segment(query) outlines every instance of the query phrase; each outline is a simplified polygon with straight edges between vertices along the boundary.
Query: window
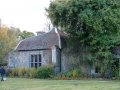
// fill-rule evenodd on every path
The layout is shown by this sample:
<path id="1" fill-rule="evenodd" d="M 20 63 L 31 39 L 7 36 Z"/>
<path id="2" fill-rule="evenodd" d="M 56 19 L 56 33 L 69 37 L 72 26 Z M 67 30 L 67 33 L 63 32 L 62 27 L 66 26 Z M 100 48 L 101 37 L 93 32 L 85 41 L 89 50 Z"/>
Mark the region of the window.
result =
<path id="1" fill-rule="evenodd" d="M 30 61 L 30 66 L 36 68 L 40 67 L 41 65 L 41 55 L 31 55 L 30 58 L 31 58 Z"/>

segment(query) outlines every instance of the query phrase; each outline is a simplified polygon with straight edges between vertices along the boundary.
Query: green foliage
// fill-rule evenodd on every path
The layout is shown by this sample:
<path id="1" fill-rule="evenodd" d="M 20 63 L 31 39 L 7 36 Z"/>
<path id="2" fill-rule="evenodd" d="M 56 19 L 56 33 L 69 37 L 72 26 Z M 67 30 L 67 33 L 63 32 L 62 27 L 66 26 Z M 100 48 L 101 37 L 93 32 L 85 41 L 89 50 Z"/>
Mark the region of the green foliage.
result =
<path id="1" fill-rule="evenodd" d="M 62 72 L 55 76 L 54 75 L 54 79 L 59 80 L 69 80 L 71 78 L 72 80 L 72 72 L 70 71 L 68 72 Z"/>
<path id="2" fill-rule="evenodd" d="M 49 65 L 45 66 L 40 66 L 42 67 L 35 69 L 37 68 L 18 68 L 8 69 L 7 72 L 7 76 L 14 77 L 20 77 L 33 78 L 50 78 L 54 75 L 53 66 L 52 65 Z"/>
<path id="3" fill-rule="evenodd" d="M 79 67 L 78 69 L 76 69 L 66 72 L 62 72 L 56 76 L 55 75 L 54 79 L 65 80 L 75 79 L 79 79 L 85 77 L 84 75 L 83 77 L 83 74 L 80 69 Z"/>
<path id="4" fill-rule="evenodd" d="M 82 67 L 80 66 L 88 65 L 88 62 L 90 66 L 91 65 L 92 67 L 93 63 L 92 65 L 94 58 L 93 59 L 92 54 L 90 52 L 89 47 L 68 47 L 62 50 L 66 55 L 67 56 L 69 61 L 67 62 L 71 65 L 68 66 L 71 66 L 70 69 L 74 69 Z"/>
<path id="5" fill-rule="evenodd" d="M 37 70 L 34 68 L 29 68 L 31 69 L 26 69 L 26 76 L 24 77 L 32 78 L 36 78 L 37 74 Z"/>
<path id="6" fill-rule="evenodd" d="M 3 65 L 7 65 L 7 59 L 6 61 L 8 53 L 14 49 L 16 45 L 19 41 L 19 39 L 24 39 L 29 37 L 34 36 L 34 34 L 30 32 L 25 31 L 21 32 L 18 28 L 10 27 L 11 28 L 4 26 L 3 25 L 0 29 L 0 66 Z"/>
<path id="7" fill-rule="evenodd" d="M 81 45 L 86 45 L 91 46 L 92 49 L 97 50 L 102 52 L 99 54 L 103 53 L 112 47 L 114 47 L 115 44 L 119 44 L 120 39 L 119 35 L 120 25 L 120 7 L 119 9 L 120 1 L 118 0 L 66 0 L 54 0 L 56 1 L 52 1 L 48 10 L 49 16 L 54 25 L 58 27 L 59 26 L 62 28 L 60 29 L 64 28 L 64 30 L 70 34 L 71 39 L 75 39 L 75 41 Z"/>
<path id="8" fill-rule="evenodd" d="M 18 77 L 18 69 L 16 68 L 12 69 L 8 69 L 7 72 L 6 72 L 8 76 L 13 77 Z"/>
<path id="9" fill-rule="evenodd" d="M 24 77 L 24 76 L 26 72 L 25 68 L 21 68 L 17 69 L 18 71 L 18 76 L 20 77 Z"/>
<path id="10" fill-rule="evenodd" d="M 73 69 L 73 77 L 76 78 L 80 77 L 81 75 L 81 73 L 79 69 L 75 69 L 74 71 Z"/>
<path id="11" fill-rule="evenodd" d="M 54 75 L 53 66 L 49 65 L 45 66 L 41 66 L 41 67 L 37 69 L 37 77 L 40 78 L 49 78 Z"/>
<path id="12" fill-rule="evenodd" d="M 111 50 L 116 46 L 120 44 L 120 0 L 55 0 L 51 2 L 49 8 L 47 9 L 48 15 L 51 20 L 51 21 L 55 27 L 60 27 L 60 29 L 66 31 L 69 35 L 69 41 L 71 41 L 69 45 L 73 45 L 74 47 L 79 46 L 88 46 L 90 47 L 90 51 L 95 61 L 98 60 L 102 60 L 103 65 L 106 65 L 106 68 L 109 64 L 109 61 L 113 59 Z"/>
<path id="13" fill-rule="evenodd" d="M 116 66 L 113 70 L 113 73 L 112 73 L 116 79 L 117 78 L 119 77 L 119 71 L 117 67 Z"/>
<path id="14" fill-rule="evenodd" d="M 19 33 L 19 37 L 22 39 L 25 39 L 30 37 L 35 36 L 34 33 L 25 31 L 23 31 Z"/>
<path id="15" fill-rule="evenodd" d="M 3 27 L 1 27 L 0 30 L 0 66 L 3 65 L 7 65 L 7 61 L 6 59 L 7 57 L 6 56 L 8 55 L 8 51 L 9 52 L 15 47 L 17 42 L 17 38 L 18 32 L 16 28 L 9 28 L 5 26 Z"/>
<path id="16" fill-rule="evenodd" d="M 34 68 L 25 68 L 27 69 L 23 68 L 15 68 L 6 70 L 7 72 L 6 71 L 7 76 L 14 77 L 22 77 L 31 78 L 35 78 L 37 75 L 37 70 Z"/>

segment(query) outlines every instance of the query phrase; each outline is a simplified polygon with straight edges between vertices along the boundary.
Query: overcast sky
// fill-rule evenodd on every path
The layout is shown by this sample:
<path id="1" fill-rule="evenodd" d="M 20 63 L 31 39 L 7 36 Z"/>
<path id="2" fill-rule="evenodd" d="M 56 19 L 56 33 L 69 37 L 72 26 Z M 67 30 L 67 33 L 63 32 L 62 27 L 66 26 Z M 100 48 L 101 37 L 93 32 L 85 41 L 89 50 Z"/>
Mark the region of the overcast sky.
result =
<path id="1" fill-rule="evenodd" d="M 8 26 L 11 26 L 19 28 L 22 30 L 26 30 L 28 31 L 35 32 L 44 30 L 46 22 L 47 22 L 47 17 L 45 15 L 45 7 L 48 7 L 50 2 L 50 0 L 0 0 L 0 17 L 2 21 L 2 24 L 4 24 Z"/>

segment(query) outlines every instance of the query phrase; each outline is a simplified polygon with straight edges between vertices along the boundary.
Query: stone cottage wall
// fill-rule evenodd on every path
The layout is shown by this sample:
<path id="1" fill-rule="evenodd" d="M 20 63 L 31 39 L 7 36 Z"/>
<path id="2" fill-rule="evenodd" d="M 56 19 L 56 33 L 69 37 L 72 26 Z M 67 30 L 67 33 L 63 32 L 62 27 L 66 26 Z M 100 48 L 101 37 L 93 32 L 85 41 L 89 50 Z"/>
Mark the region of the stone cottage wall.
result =
<path id="1" fill-rule="evenodd" d="M 41 54 L 42 61 L 42 65 L 50 64 L 51 63 L 51 59 L 52 55 L 51 50 L 42 50 L 40 51 L 23 51 L 11 53 L 9 56 L 9 62 L 8 66 L 11 67 L 22 67 L 29 68 L 30 66 L 30 56 L 33 55 L 37 54 Z"/>

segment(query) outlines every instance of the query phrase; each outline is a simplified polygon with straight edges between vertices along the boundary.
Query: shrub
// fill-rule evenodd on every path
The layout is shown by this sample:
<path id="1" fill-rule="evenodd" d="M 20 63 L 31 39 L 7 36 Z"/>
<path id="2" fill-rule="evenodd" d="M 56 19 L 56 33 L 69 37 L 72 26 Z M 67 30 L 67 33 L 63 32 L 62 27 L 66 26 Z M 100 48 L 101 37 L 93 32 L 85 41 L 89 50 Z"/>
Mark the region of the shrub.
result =
<path id="1" fill-rule="evenodd" d="M 56 79 L 66 80 L 75 79 L 80 79 L 82 75 L 81 71 L 79 70 L 81 69 L 76 69 L 66 72 L 59 73 L 56 77 L 55 75 L 54 79 Z"/>
<path id="2" fill-rule="evenodd" d="M 74 78 L 79 78 L 81 75 L 80 69 L 74 69 L 72 72 Z"/>
<path id="3" fill-rule="evenodd" d="M 66 73 L 66 77 L 72 78 L 73 76 L 73 75 L 72 71 L 70 71 Z"/>
<path id="4" fill-rule="evenodd" d="M 34 68 L 28 68 L 30 69 L 26 69 L 26 72 L 25 77 L 30 78 L 36 78 L 37 74 L 37 70 Z"/>
<path id="5" fill-rule="evenodd" d="M 18 69 L 16 68 L 12 69 L 11 68 L 9 75 L 10 77 L 14 77 L 18 76 Z"/>
<path id="6" fill-rule="evenodd" d="M 37 75 L 37 70 L 34 68 L 25 68 L 27 69 L 23 68 L 15 68 L 11 69 L 7 69 L 6 71 L 6 75 L 12 77 L 22 77 L 31 78 L 35 78 Z"/>
<path id="7" fill-rule="evenodd" d="M 24 77 L 25 73 L 26 73 L 25 68 L 18 68 L 18 76 L 20 77 Z"/>
<path id="8" fill-rule="evenodd" d="M 72 73 L 70 72 L 63 72 L 59 73 L 56 77 L 55 75 L 54 79 L 61 80 L 69 80 L 70 78 L 71 76 L 72 78 Z"/>
<path id="9" fill-rule="evenodd" d="M 41 67 L 37 69 L 37 77 L 39 78 L 43 78 L 43 79 L 47 78 L 51 78 L 51 75 L 52 77 L 54 73 L 53 68 L 53 66 L 52 65 L 49 65 L 45 66 L 41 66 Z"/>
<path id="10" fill-rule="evenodd" d="M 53 67 L 52 65 L 48 65 L 46 66 L 42 66 L 37 69 L 33 68 L 25 68 L 27 69 L 23 68 L 18 68 L 8 69 L 6 73 L 7 73 L 7 76 L 14 77 L 20 77 L 33 78 L 49 78 L 53 77 L 54 74 Z"/>
<path id="11" fill-rule="evenodd" d="M 6 76 L 10 76 L 10 75 L 12 71 L 11 69 L 6 69 Z"/>

